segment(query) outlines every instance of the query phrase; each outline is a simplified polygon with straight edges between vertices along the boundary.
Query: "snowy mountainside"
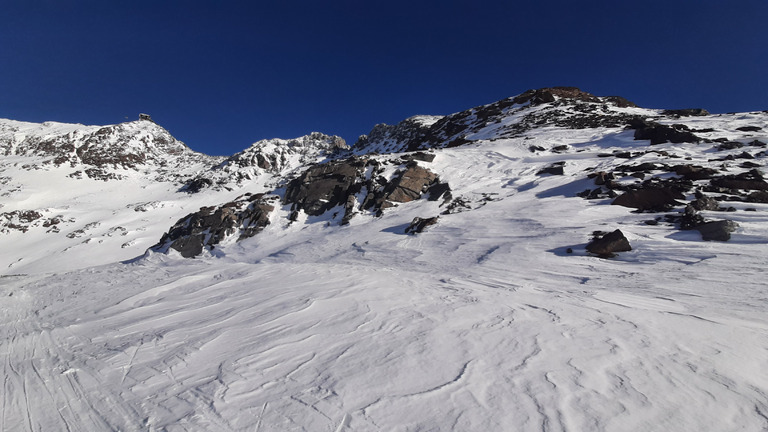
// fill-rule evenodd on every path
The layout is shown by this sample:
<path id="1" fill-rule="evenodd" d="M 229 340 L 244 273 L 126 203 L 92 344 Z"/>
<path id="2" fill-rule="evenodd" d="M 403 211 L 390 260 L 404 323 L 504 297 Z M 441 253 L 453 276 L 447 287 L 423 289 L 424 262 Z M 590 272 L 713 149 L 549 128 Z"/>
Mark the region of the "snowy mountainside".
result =
<path id="1" fill-rule="evenodd" d="M 405 120 L 396 125 L 378 124 L 368 135 L 364 135 L 352 146 L 356 153 L 388 153 L 446 147 L 453 147 L 483 140 L 518 137 L 526 131 L 544 126 L 555 126 L 569 128 L 591 128 L 624 126 L 633 118 L 644 118 L 660 116 L 661 110 L 638 109 L 634 104 L 621 97 L 598 97 L 572 87 L 555 87 L 528 91 L 520 95 L 446 116 L 416 116 Z"/>
<path id="2" fill-rule="evenodd" d="M 15 245 L 0 256 L 1 273 L 51 272 L 91 266 L 135 257 L 157 242 L 168 227 L 185 214 L 214 203 L 231 200 L 246 192 L 268 192 L 278 175 L 288 173 L 307 163 L 314 163 L 345 146 L 342 139 L 317 133 L 291 140 L 270 140 L 257 143 L 248 149 L 229 158 L 210 156 L 193 151 L 170 135 L 164 128 L 147 119 L 106 126 L 89 126 L 48 122 L 39 124 L 0 119 L 0 234 L 4 243 Z M 200 183 L 202 179 L 216 179 L 218 185 L 201 195 L 192 193 L 189 184 Z M 258 167 L 259 157 L 270 162 L 270 169 Z M 251 178 L 245 191 L 242 182 Z M 213 184 L 211 180 L 202 187 Z"/>
<path id="3" fill-rule="evenodd" d="M 217 188 L 213 182 L 194 193 L 182 190 L 187 183 L 145 182 L 140 174 L 110 181 L 66 177 L 69 166 L 26 171 L 20 155 L 2 170 L 22 189 L 2 197 L 0 212 L 31 209 L 42 214 L 13 213 L 13 223 L 30 229 L 3 232 L 3 272 L 0 278 L 0 348 L 6 380 L 1 390 L 0 430 L 292 430 L 369 431 L 388 430 L 683 431 L 768 429 L 768 321 L 764 312 L 768 294 L 763 276 L 768 238 L 768 185 L 763 174 L 768 146 L 768 112 L 727 114 L 641 109 L 620 98 L 600 98 L 572 88 L 541 89 L 451 116 L 413 118 L 394 128 L 377 126 L 381 136 L 345 152 L 314 152 L 302 163 L 286 150 L 288 163 L 280 174 L 264 171 Z M 589 247 L 619 229 L 630 248 L 598 253 Z M 60 235 L 46 232 L 50 218 L 61 214 Z M 187 179 L 201 178 L 217 170 L 199 170 Z M 132 250 L 119 248 L 128 239 L 137 240 Z M 68 178 L 61 189 L 46 180 Z M 715 230 L 718 240 L 703 240 Z"/>
<path id="4" fill-rule="evenodd" d="M 166 176 L 172 181 L 177 179 L 175 173 L 186 171 L 184 167 L 212 165 L 220 159 L 193 151 L 177 140 L 161 127 L 148 119 L 107 126 L 84 126 L 49 122 L 38 124 L 5 120 L 0 120 L 0 151 L 7 157 L 25 157 L 26 169 L 41 169 L 65 166 L 84 169 L 72 173 L 73 178 L 85 176 L 105 180 L 120 178 L 122 171 L 129 170 L 158 175 L 160 181 L 165 181 Z"/>

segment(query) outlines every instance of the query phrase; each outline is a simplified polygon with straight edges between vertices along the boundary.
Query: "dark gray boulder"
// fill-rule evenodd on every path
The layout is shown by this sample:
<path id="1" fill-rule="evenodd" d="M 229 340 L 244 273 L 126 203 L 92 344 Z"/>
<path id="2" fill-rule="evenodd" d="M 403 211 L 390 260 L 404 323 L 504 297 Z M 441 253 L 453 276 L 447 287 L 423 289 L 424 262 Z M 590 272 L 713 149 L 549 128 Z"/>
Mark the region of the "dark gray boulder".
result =
<path id="1" fill-rule="evenodd" d="M 678 199 L 683 199 L 684 195 L 680 192 L 670 188 L 648 188 L 628 191 L 616 198 L 611 204 L 637 209 L 641 211 L 665 211 L 678 204 Z"/>
<path id="2" fill-rule="evenodd" d="M 631 251 L 632 249 L 628 240 L 622 232 L 618 229 L 612 232 L 596 236 L 586 247 L 587 251 L 600 257 L 614 257 L 616 252 L 620 252 Z"/>
<path id="3" fill-rule="evenodd" d="M 702 235 L 703 240 L 708 241 L 728 241 L 731 237 L 730 233 L 734 232 L 739 226 L 737 223 L 729 220 L 717 220 L 719 221 L 706 222 L 695 227 Z"/>
<path id="4" fill-rule="evenodd" d="M 703 196 L 691 202 L 690 205 L 694 210 L 700 211 L 704 210 L 713 211 L 719 210 L 720 206 L 718 201 L 711 197 Z"/>

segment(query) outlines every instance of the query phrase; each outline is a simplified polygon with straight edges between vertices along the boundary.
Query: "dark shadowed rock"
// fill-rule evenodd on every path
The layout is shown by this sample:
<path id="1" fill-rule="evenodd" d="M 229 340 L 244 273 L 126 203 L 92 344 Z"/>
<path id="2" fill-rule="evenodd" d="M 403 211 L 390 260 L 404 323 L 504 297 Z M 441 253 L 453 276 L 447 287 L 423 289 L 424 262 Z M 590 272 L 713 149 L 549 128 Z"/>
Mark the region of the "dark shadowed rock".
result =
<path id="1" fill-rule="evenodd" d="M 756 191 L 751 193 L 747 196 L 745 200 L 748 202 L 755 203 L 764 203 L 768 204 L 768 191 Z"/>
<path id="2" fill-rule="evenodd" d="M 575 87 L 553 87 L 549 88 L 545 88 L 529 90 L 518 96 L 514 99 L 514 103 L 519 104 L 529 103 L 532 105 L 541 105 L 539 104 L 554 102 L 557 98 L 572 99 L 587 102 L 600 102 L 599 98 L 589 93 L 582 91 Z"/>
<path id="3" fill-rule="evenodd" d="M 714 169 L 690 164 L 686 164 L 684 165 L 677 165 L 672 168 L 676 174 L 681 176 L 685 179 L 690 180 L 695 180 L 708 179 L 718 174 L 718 171 Z"/>
<path id="4" fill-rule="evenodd" d="M 603 98 L 604 101 L 621 108 L 633 107 L 637 107 L 637 105 L 630 101 L 625 98 L 618 96 L 608 96 Z"/>
<path id="5" fill-rule="evenodd" d="M 284 204 L 293 204 L 293 211 L 302 210 L 308 215 L 317 216 L 334 207 L 346 204 L 349 196 L 355 194 L 361 190 L 360 178 L 369 160 L 361 158 L 351 158 L 343 161 L 337 161 L 316 165 L 303 172 L 300 176 L 289 183 L 283 200 Z"/>
<path id="6" fill-rule="evenodd" d="M 727 141 L 720 144 L 715 148 L 720 151 L 732 150 L 741 148 L 745 146 L 746 145 L 742 143 L 737 141 Z"/>
<path id="7" fill-rule="evenodd" d="M 681 117 L 692 116 L 706 116 L 710 114 L 706 109 L 698 108 L 690 108 L 688 109 L 680 109 L 664 110 L 663 113 L 664 115 Z"/>
<path id="8" fill-rule="evenodd" d="M 436 201 L 442 197 L 447 200 L 451 198 L 451 189 L 448 183 L 437 182 L 428 187 L 428 201 Z"/>
<path id="9" fill-rule="evenodd" d="M 586 246 L 586 250 L 601 257 L 614 257 L 616 252 L 620 252 L 631 251 L 632 249 L 628 240 L 619 229 L 598 237 L 594 239 Z"/>
<path id="10" fill-rule="evenodd" d="M 552 164 L 539 170 L 536 174 L 539 175 L 543 175 L 547 174 L 552 175 L 564 175 L 564 168 L 565 162 L 556 162 Z"/>
<path id="11" fill-rule="evenodd" d="M 397 203 L 404 203 L 418 199 L 433 186 L 439 184 L 437 175 L 428 169 L 419 166 L 417 162 L 412 160 L 390 180 L 379 175 L 384 169 L 376 159 L 364 157 L 353 157 L 343 160 L 337 160 L 312 166 L 288 184 L 283 201 L 284 204 L 291 204 L 295 216 L 300 209 L 310 216 L 318 216 L 337 206 L 343 206 L 345 212 L 341 224 L 347 224 L 358 208 L 357 195 L 363 198 L 358 210 L 372 210 L 379 216 L 382 209 L 392 207 Z M 449 194 L 450 187 L 446 184 L 430 192 L 430 196 L 436 199 L 443 195 Z"/>
<path id="12" fill-rule="evenodd" d="M 637 209 L 641 211 L 664 211 L 678 204 L 677 200 L 685 198 L 683 194 L 670 188 L 648 188 L 650 189 L 631 190 L 617 197 L 611 204 Z"/>
<path id="13" fill-rule="evenodd" d="M 413 234 L 420 233 L 428 226 L 434 225 L 437 223 L 439 216 L 427 218 L 422 218 L 416 217 L 405 230 L 405 233 L 409 234 Z"/>
<path id="14" fill-rule="evenodd" d="M 757 132 L 762 130 L 762 128 L 757 126 L 744 126 L 742 127 L 735 128 L 739 131 L 748 132 Z"/>
<path id="15" fill-rule="evenodd" d="M 389 201 L 403 203 L 412 201 L 420 198 L 422 193 L 426 192 L 429 186 L 437 180 L 436 174 L 425 168 L 421 167 L 414 163 L 410 163 L 400 177 L 395 179 L 392 183 L 393 187 L 391 191 L 386 198 Z"/>
<path id="16" fill-rule="evenodd" d="M 684 209 L 682 216 L 678 217 L 669 214 L 669 222 L 678 222 L 680 229 L 684 230 L 688 230 L 695 229 L 696 227 L 705 223 L 705 219 L 701 215 L 695 208 L 688 204 Z"/>
<path id="17" fill-rule="evenodd" d="M 608 173 L 604 171 L 599 172 L 588 175 L 588 178 L 594 178 L 594 184 L 600 186 L 604 185 L 610 181 L 615 179 L 614 173 Z"/>
<path id="18" fill-rule="evenodd" d="M 635 129 L 634 140 L 650 140 L 652 145 L 669 142 L 676 143 L 696 143 L 700 142 L 700 138 L 693 134 L 687 126 L 680 124 L 668 125 L 664 125 L 654 122 L 641 119 L 636 119 L 630 122 L 630 128 Z"/>
<path id="19" fill-rule="evenodd" d="M 231 202 L 219 206 L 203 207 L 197 212 L 188 215 L 176 222 L 157 244 L 149 249 L 161 252 L 167 252 L 170 248 L 178 251 L 183 257 L 188 258 L 200 255 L 204 249 L 211 249 L 225 239 L 238 233 L 237 241 L 254 236 L 269 224 L 269 215 L 274 209 L 272 202 L 276 200 L 276 196 L 266 197 L 262 194 L 247 194 Z"/>
<path id="20" fill-rule="evenodd" d="M 720 220 L 718 221 L 707 222 L 695 227 L 702 235 L 703 240 L 708 241 L 728 241 L 731 237 L 730 233 L 734 232 L 738 227 L 738 223 L 728 220 Z"/>
<path id="21" fill-rule="evenodd" d="M 731 189 L 756 190 L 767 191 L 768 189 L 768 183 L 764 180 L 761 172 L 755 169 L 748 172 L 735 175 L 724 176 L 710 180 L 711 185 L 717 187 Z"/>
<path id="22" fill-rule="evenodd" d="M 213 181 L 211 179 L 200 177 L 191 180 L 184 185 L 180 190 L 191 194 L 200 192 L 202 190 L 213 185 Z"/>
<path id="23" fill-rule="evenodd" d="M 690 206 L 694 209 L 700 211 L 704 210 L 713 211 L 718 210 L 720 207 L 719 202 L 715 199 L 711 197 L 706 196 L 702 196 L 702 197 L 695 200 L 690 203 Z"/>

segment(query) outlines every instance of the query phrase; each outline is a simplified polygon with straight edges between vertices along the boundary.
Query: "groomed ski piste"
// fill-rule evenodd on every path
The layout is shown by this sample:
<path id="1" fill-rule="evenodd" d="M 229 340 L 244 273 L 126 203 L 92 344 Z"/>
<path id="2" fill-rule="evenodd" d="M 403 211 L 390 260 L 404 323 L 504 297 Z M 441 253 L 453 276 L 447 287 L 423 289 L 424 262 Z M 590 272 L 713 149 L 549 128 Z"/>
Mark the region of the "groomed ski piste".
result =
<path id="1" fill-rule="evenodd" d="M 657 215 L 633 212 L 606 199 L 582 199 L 575 194 L 595 185 L 585 174 L 626 162 L 598 155 L 648 151 L 649 145 L 621 128 L 568 129 L 543 126 L 518 138 L 495 139 L 490 135 L 465 146 L 436 150 L 434 161 L 423 164 L 451 185 L 453 198 L 461 197 L 466 208 L 446 215 L 443 201 L 415 200 L 375 215 L 359 214 L 343 227 L 335 213 L 289 221 L 290 206 L 278 207 L 264 231 L 247 240 L 225 243 L 195 259 L 143 250 L 154 244 L 175 220 L 203 205 L 222 203 L 243 193 L 271 191 L 261 179 L 227 190 L 191 195 L 163 185 L 137 181 L 89 182 L 95 190 L 40 180 L 41 170 L 25 171 L 8 165 L 3 175 L 20 184 L 36 184 L 61 202 L 26 206 L 12 196 L 2 198 L 3 211 L 46 206 L 55 214 L 67 201 L 79 224 L 101 221 L 66 254 L 62 242 L 40 227 L 1 236 L 4 265 L 0 279 L 0 351 L 4 377 L 0 393 L 0 430 L 7 431 L 699 431 L 756 431 L 768 429 L 768 288 L 764 274 L 768 258 L 768 204 L 732 202 L 735 212 L 701 212 L 707 217 L 732 220 L 740 225 L 728 241 L 703 241 L 697 230 L 683 231 L 671 224 L 647 224 Z M 766 138 L 759 133 L 747 138 L 736 127 L 755 124 L 768 129 L 768 113 L 749 113 L 677 120 L 743 141 Z M 712 144 L 665 143 L 631 161 L 670 163 L 660 152 L 675 154 L 686 162 L 722 167 Z M 633 249 L 608 259 L 593 256 L 584 249 L 594 230 L 624 232 Z M 414 236 L 403 233 L 413 218 L 440 215 L 437 224 Z M 554 162 L 565 162 L 565 175 L 536 174 Z M 535 144 L 548 148 L 567 144 L 568 152 L 529 151 Z M 122 203 L 160 203 L 140 213 Z M 128 235 L 105 235 L 119 224 Z M 30 187 L 29 200 L 41 193 Z M 132 239 L 132 249 L 119 247 Z"/>

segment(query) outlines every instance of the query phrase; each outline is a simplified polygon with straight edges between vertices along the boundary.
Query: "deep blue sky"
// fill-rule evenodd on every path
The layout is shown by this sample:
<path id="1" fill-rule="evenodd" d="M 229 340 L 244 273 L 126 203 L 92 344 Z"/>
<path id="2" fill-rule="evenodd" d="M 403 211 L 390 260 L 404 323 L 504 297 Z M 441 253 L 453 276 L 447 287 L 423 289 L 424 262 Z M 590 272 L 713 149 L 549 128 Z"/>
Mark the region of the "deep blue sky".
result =
<path id="1" fill-rule="evenodd" d="M 350 143 L 377 123 L 395 123 L 414 114 L 447 114 L 544 86 L 571 85 L 598 95 L 620 95 L 649 108 L 703 107 L 715 112 L 768 110 L 768 0 L 565 1 L 561 0 L 499 1 L 381 1 L 371 0 L 337 1 L 115 1 L 5 0 L 0 8 L 0 117 L 39 122 L 49 120 L 90 124 L 114 124 L 146 113 L 193 149 L 211 154 L 232 154 L 263 138 L 292 138 L 314 131 L 341 135 Z"/>

